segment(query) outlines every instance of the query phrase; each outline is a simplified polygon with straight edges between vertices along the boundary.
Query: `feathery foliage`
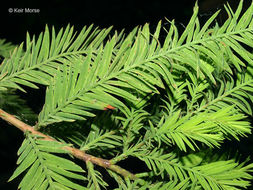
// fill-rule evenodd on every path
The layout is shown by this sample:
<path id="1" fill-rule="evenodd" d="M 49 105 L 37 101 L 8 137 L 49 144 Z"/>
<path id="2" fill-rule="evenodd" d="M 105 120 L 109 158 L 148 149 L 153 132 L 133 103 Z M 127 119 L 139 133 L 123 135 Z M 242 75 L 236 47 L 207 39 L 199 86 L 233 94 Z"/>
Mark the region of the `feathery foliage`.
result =
<path id="1" fill-rule="evenodd" d="M 198 16 L 198 6 L 195 5 L 191 19 L 182 34 L 179 33 L 174 20 L 168 22 L 170 27 L 162 29 L 162 22 L 158 23 L 155 31 L 151 32 L 148 24 L 136 28 L 127 35 L 123 32 L 113 32 L 109 29 L 101 29 L 85 26 L 80 33 L 75 33 L 73 27 L 68 26 L 57 33 L 54 28 L 50 29 L 46 26 L 45 31 L 36 38 L 27 34 L 26 42 L 15 48 L 10 55 L 2 54 L 5 58 L 0 67 L 0 92 L 11 89 L 24 91 L 23 86 L 38 88 L 37 84 L 46 85 L 45 103 L 37 118 L 38 121 L 34 128 L 48 135 L 52 135 L 61 142 L 72 142 L 76 148 L 107 160 L 111 167 L 99 168 L 92 160 L 87 160 L 82 169 L 64 156 L 66 152 L 62 147 L 70 145 L 43 140 L 28 133 L 19 151 L 18 166 L 10 180 L 26 172 L 18 188 L 25 189 L 107 189 L 131 189 L 230 189 L 248 188 L 252 179 L 253 164 L 249 160 L 241 160 L 231 154 L 221 155 L 219 151 L 224 149 L 224 143 L 236 141 L 251 134 L 251 126 L 253 95 L 253 4 L 243 13 L 243 1 L 241 0 L 235 12 L 228 4 L 224 6 L 229 18 L 221 25 L 216 22 L 218 11 L 201 26 Z M 125 171 L 119 172 L 118 164 L 131 160 L 144 164 L 142 168 L 137 169 L 135 163 L 128 163 L 135 165 L 134 171 L 136 178 L 132 180 Z M 68 128 L 63 135 L 51 132 Z M 161 32 L 167 32 L 164 41 L 160 41 Z M 3 46 L 0 50 L 9 48 Z M 111 178 L 108 182 L 108 174 Z"/>
<path id="2" fill-rule="evenodd" d="M 9 180 L 11 180 L 15 178 L 19 175 L 26 170 L 28 170 L 20 183 L 19 188 L 24 189 L 83 189 L 83 187 L 77 184 L 66 178 L 67 177 L 76 179 L 81 180 L 85 180 L 85 177 L 78 173 L 84 172 L 82 168 L 71 161 L 53 154 L 51 153 L 67 153 L 65 149 L 60 149 L 64 146 L 69 146 L 66 144 L 60 144 L 56 142 L 40 140 L 40 137 L 27 134 L 27 137 L 22 144 L 18 152 L 19 158 L 16 163 L 19 165 Z"/>
<path id="3" fill-rule="evenodd" d="M 4 58 L 9 58 L 11 54 L 11 53 L 15 48 L 16 46 L 12 44 L 9 42 L 6 43 L 6 39 L 0 39 L 0 56 L 2 56 Z"/>

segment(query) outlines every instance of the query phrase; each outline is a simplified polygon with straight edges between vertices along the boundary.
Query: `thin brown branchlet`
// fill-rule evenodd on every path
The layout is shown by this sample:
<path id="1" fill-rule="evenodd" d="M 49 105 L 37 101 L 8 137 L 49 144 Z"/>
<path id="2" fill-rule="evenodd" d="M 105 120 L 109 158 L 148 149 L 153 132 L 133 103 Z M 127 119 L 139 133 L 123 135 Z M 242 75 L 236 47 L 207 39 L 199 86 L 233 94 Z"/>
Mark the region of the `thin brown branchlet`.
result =
<path id="1" fill-rule="evenodd" d="M 68 151 L 72 155 L 76 158 L 77 158 L 86 162 L 89 161 L 96 165 L 100 166 L 104 168 L 109 169 L 121 175 L 126 178 L 133 180 L 138 178 L 133 174 L 117 165 L 113 164 L 108 160 L 101 158 L 96 157 L 86 153 L 83 151 L 79 149 L 73 147 L 67 146 L 62 147 L 62 148 Z M 34 135 L 37 135 L 43 137 L 43 140 L 48 141 L 54 141 L 60 143 L 62 142 L 60 142 L 51 137 L 40 132 L 36 130 L 31 126 L 21 121 L 12 115 L 8 113 L 1 109 L 0 110 L 0 118 L 1 118 L 19 129 L 23 132 L 29 132 Z"/>

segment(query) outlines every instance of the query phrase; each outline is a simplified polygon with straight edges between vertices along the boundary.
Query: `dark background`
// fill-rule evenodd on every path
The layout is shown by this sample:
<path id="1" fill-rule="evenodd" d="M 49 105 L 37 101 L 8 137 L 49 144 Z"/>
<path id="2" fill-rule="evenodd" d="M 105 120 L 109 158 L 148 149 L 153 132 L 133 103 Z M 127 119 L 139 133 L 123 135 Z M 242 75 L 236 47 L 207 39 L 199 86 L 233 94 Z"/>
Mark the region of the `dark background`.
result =
<path id="1" fill-rule="evenodd" d="M 62 27 L 66 27 L 67 24 L 74 25 L 76 31 L 80 31 L 84 25 L 88 25 L 93 24 L 102 28 L 114 25 L 114 29 L 121 31 L 123 28 L 127 32 L 131 31 L 135 26 L 145 24 L 147 21 L 153 29 L 159 20 L 165 21 L 165 17 L 170 20 L 175 19 L 178 27 L 183 29 L 189 20 L 192 14 L 192 10 L 196 0 L 190 0 L 164 1 L 160 0 L 146 1 L 131 0 L 123 1 L 118 0 L 100 1 L 87 0 L 81 1 L 54 0 L 48 1 L 25 0 L 21 1 L 10 1 L 0 5 L 0 38 L 4 38 L 15 44 L 19 44 L 25 40 L 26 34 L 28 32 L 37 36 L 44 30 L 46 24 L 53 26 L 58 30 Z M 17 158 L 16 153 L 22 142 L 23 138 L 23 134 L 15 128 L 0 120 L 0 189 L 7 190 L 17 189 L 19 180 L 15 180 L 10 183 L 6 182 L 16 168 L 16 162 Z M 223 7 L 225 0 L 199 0 L 200 12 L 200 18 L 203 22 L 217 10 Z M 33 91 L 32 94 L 21 94 L 36 113 L 40 110 L 42 105 L 41 96 L 38 92 Z M 39 13 L 15 13 L 15 8 L 32 8 L 39 9 Z M 233 8 L 236 8 L 238 0 L 227 0 Z M 223 22 L 226 17 L 224 13 L 218 17 L 218 22 Z M 251 0 L 245 0 L 245 7 L 249 6 Z M 247 146 L 241 149 L 247 152 Z M 14 12 L 9 13 L 11 7 Z"/>
<path id="2" fill-rule="evenodd" d="M 38 34 L 44 30 L 46 23 L 50 26 L 54 25 L 57 28 L 65 27 L 69 23 L 75 26 L 76 30 L 80 30 L 85 25 L 89 25 L 93 22 L 96 26 L 103 27 L 108 27 L 113 25 L 114 29 L 121 30 L 124 28 L 128 31 L 133 29 L 137 25 L 142 25 L 147 22 L 154 26 L 159 20 L 166 18 L 170 20 L 175 19 L 180 24 L 186 24 L 192 13 L 192 9 L 195 3 L 195 0 L 175 0 L 177 1 L 165 0 L 146 1 L 132 0 L 123 1 L 117 0 L 102 1 L 88 0 L 78 1 L 56 0 L 46 1 L 25 0 L 21 1 L 10 1 L 0 6 L 1 14 L 0 37 L 5 38 L 14 43 L 21 43 L 25 38 L 27 30 L 32 34 Z M 209 16 L 221 7 L 226 0 L 199 0 L 200 11 L 203 17 Z M 9 13 L 9 8 L 32 8 L 39 9 L 40 13 Z M 229 0 L 230 4 L 234 7 L 237 5 L 238 0 Z"/>

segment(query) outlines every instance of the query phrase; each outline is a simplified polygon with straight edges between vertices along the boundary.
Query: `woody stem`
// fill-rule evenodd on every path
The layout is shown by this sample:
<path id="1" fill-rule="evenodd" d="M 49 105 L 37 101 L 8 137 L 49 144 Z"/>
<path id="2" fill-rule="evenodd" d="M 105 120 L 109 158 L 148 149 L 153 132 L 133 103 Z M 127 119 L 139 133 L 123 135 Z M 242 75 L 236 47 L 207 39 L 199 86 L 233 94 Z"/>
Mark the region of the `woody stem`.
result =
<path id="1" fill-rule="evenodd" d="M 87 154 L 79 149 L 72 147 L 68 146 L 64 146 L 63 149 L 67 150 L 75 157 L 86 162 L 87 161 L 93 162 L 92 163 L 113 171 L 125 177 L 133 180 L 138 178 L 135 175 L 128 171 L 114 164 L 113 164 L 108 160 L 100 158 Z M 40 132 L 36 130 L 31 126 L 21 121 L 12 115 L 0 109 L 0 118 L 8 122 L 19 129 L 23 132 L 29 131 L 30 132 L 35 135 L 40 135 L 38 136 L 44 137 L 43 140 L 50 141 L 55 141 L 59 143 L 61 143 L 53 138 Z"/>

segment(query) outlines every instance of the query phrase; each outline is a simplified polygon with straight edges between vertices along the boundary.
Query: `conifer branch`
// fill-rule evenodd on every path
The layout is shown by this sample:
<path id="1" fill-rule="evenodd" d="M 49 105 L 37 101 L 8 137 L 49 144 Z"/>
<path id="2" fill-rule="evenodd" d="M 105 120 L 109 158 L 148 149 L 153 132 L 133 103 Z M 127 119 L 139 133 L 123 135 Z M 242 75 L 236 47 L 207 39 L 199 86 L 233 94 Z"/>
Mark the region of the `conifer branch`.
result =
<path id="1" fill-rule="evenodd" d="M 119 166 L 113 164 L 108 160 L 96 157 L 85 153 L 85 152 L 75 148 L 67 146 L 66 146 L 62 148 L 66 150 L 67 150 L 75 157 L 86 162 L 89 161 L 96 165 L 98 165 L 107 169 L 109 169 L 125 177 L 133 180 L 138 178 L 135 175 Z M 53 138 L 38 131 L 37 131 L 31 126 L 21 121 L 12 115 L 0 109 L 0 118 L 1 118 L 19 129 L 23 132 L 29 131 L 30 132 L 34 135 L 38 135 L 44 138 L 43 139 L 43 140 L 48 141 L 54 141 L 59 142 Z"/>

